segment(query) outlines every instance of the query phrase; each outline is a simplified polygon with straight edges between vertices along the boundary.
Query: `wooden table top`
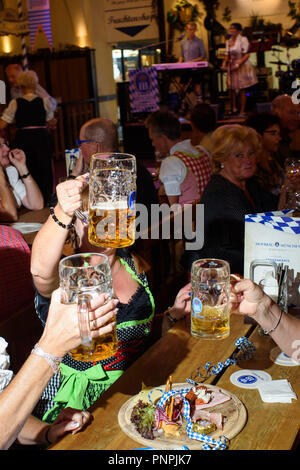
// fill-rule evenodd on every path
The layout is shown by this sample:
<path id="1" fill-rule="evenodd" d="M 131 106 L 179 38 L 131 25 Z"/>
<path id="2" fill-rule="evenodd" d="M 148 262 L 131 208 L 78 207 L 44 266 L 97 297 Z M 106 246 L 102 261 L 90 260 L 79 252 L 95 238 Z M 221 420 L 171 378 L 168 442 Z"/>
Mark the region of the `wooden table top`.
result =
<path id="1" fill-rule="evenodd" d="M 289 380 L 296 394 L 300 397 L 300 376 L 298 367 L 277 366 L 269 360 L 269 352 L 275 345 L 271 338 L 260 337 L 254 325 L 244 323 L 244 317 L 240 315 L 231 315 L 231 335 L 226 339 L 214 341 L 198 339 L 191 336 L 187 328 L 185 320 L 177 323 L 165 336 L 161 338 L 134 363 L 98 400 L 90 409 L 93 416 L 93 422 L 80 433 L 73 435 L 69 434 L 48 449 L 55 450 L 131 450 L 144 447 L 130 438 L 122 431 L 118 423 L 118 413 L 123 403 L 142 389 L 142 383 L 149 387 L 155 387 L 166 383 L 170 374 L 173 378 L 173 383 L 185 382 L 197 368 L 209 361 L 216 365 L 218 361 L 225 361 L 235 350 L 234 342 L 241 336 L 250 336 L 257 349 L 253 359 L 228 368 L 221 377 L 213 375 L 205 382 L 220 386 L 236 395 L 243 403 L 247 410 L 248 417 L 244 430 L 230 441 L 229 448 L 237 450 L 248 449 L 254 450 L 263 449 L 291 449 L 296 439 L 299 428 L 300 400 L 293 400 L 292 404 L 264 403 L 261 399 L 258 391 L 245 389 L 234 386 L 229 380 L 232 373 L 239 369 L 255 369 L 266 370 L 274 379 L 285 378 Z"/>
<path id="2" fill-rule="evenodd" d="M 30 210 L 22 211 L 19 216 L 17 223 L 39 223 L 44 224 L 46 221 L 50 213 L 48 207 L 46 207 L 40 210 L 34 210 L 36 211 Z M 22 233 L 23 237 L 28 244 L 28 245 L 32 245 L 33 242 L 35 237 L 38 232 L 31 232 L 29 233 Z M 14 224 L 9 224 L 12 225 Z"/>

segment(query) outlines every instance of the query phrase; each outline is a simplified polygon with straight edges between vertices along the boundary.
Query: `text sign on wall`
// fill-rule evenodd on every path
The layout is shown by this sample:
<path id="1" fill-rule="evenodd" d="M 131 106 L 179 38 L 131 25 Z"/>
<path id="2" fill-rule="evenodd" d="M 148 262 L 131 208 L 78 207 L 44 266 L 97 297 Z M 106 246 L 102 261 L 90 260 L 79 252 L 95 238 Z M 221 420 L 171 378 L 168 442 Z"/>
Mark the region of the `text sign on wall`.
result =
<path id="1" fill-rule="evenodd" d="M 105 0 L 105 15 L 106 33 L 108 42 L 116 42 L 146 39 L 150 39 L 158 37 L 158 28 L 151 0 Z"/>

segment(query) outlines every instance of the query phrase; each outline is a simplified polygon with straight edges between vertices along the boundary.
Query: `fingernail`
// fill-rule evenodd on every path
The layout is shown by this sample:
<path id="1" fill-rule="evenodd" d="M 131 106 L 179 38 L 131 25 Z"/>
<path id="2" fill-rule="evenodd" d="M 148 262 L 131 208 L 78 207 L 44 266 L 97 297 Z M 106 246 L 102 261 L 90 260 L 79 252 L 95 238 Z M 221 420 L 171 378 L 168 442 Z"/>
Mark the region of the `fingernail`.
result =
<path id="1" fill-rule="evenodd" d="M 115 304 L 116 306 L 119 302 L 119 300 L 117 299 L 113 299 L 114 306 Z"/>
<path id="2" fill-rule="evenodd" d="M 191 292 L 189 292 L 188 295 L 191 296 Z"/>
<path id="3" fill-rule="evenodd" d="M 71 422 L 71 428 L 73 429 L 77 429 L 80 425 L 80 423 L 76 421 L 72 421 L 74 422 Z"/>

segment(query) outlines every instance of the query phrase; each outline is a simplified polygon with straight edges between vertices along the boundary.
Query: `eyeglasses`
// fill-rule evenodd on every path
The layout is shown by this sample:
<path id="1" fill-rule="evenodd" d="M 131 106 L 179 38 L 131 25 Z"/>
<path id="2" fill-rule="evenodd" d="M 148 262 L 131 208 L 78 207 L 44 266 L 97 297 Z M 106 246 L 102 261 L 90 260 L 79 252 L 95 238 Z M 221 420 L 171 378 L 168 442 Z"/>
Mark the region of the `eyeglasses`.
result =
<path id="1" fill-rule="evenodd" d="M 274 131 L 276 130 L 270 131 L 267 130 L 263 132 L 273 136 L 278 136 L 282 135 L 280 133 L 280 131 Z"/>
<path id="2" fill-rule="evenodd" d="M 79 146 L 84 143 L 95 143 L 100 144 L 100 142 L 93 140 L 76 140 L 76 145 Z"/>

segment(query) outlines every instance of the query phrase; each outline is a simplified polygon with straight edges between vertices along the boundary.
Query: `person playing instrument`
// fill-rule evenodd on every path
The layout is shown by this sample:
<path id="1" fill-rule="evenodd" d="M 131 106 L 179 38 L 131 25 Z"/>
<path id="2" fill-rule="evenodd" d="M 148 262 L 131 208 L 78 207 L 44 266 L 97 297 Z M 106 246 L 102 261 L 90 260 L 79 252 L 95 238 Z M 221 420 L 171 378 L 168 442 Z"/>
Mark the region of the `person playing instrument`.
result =
<path id="1" fill-rule="evenodd" d="M 227 72 L 227 86 L 229 93 L 232 108 L 231 112 L 234 114 L 238 114 L 237 105 L 237 98 L 236 93 L 238 90 L 240 97 L 240 116 L 245 118 L 245 113 L 247 98 L 246 92 L 248 88 L 258 83 L 256 72 L 249 59 L 249 40 L 244 36 L 242 36 L 242 26 L 238 23 L 232 23 L 229 30 L 229 37 L 226 41 L 226 55 L 222 65 L 222 69 Z"/>
<path id="2" fill-rule="evenodd" d="M 181 54 L 179 58 L 179 62 L 185 62 L 190 61 L 194 62 L 206 60 L 206 52 L 203 40 L 197 37 L 196 34 L 197 26 L 195 22 L 191 22 L 187 24 L 186 29 L 187 37 L 181 41 Z"/>
<path id="3" fill-rule="evenodd" d="M 181 54 L 179 58 L 179 62 L 195 62 L 202 61 L 206 60 L 206 51 L 203 40 L 196 36 L 197 24 L 194 22 L 189 22 L 186 26 L 186 38 L 182 40 L 181 45 Z M 196 102 L 202 102 L 202 97 L 201 72 L 194 72 L 193 80 L 192 81 L 193 85 L 193 89 L 192 93 L 195 98 Z M 188 83 L 190 77 L 187 73 L 182 76 L 181 80 L 181 84 Z"/>

